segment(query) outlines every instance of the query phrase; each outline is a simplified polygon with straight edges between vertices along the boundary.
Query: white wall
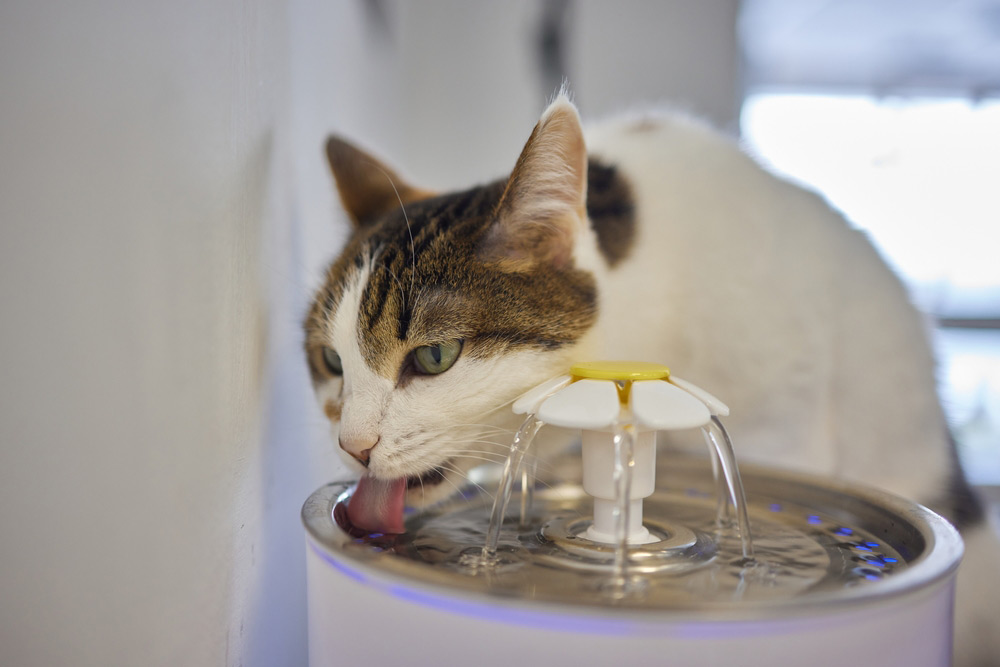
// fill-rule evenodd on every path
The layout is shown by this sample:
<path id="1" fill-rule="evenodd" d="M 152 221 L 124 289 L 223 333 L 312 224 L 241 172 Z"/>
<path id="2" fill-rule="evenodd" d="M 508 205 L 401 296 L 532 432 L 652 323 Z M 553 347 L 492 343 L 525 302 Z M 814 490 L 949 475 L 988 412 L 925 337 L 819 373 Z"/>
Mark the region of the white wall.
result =
<path id="1" fill-rule="evenodd" d="M 703 117 L 721 129 L 736 135 L 742 96 L 742 83 L 736 29 L 740 0 L 630 0 L 615 2 L 600 0 L 579 0 L 571 5 L 569 21 L 573 27 L 570 44 L 569 65 L 575 88 L 580 89 L 579 101 L 585 112 L 599 118 L 633 106 L 663 104 Z"/>
<path id="2" fill-rule="evenodd" d="M 328 132 L 336 130 L 370 147 L 425 186 L 447 188 L 494 178 L 509 170 L 551 91 L 536 69 L 537 2 L 263 0 L 88 2 L 15 0 L 0 5 L 0 572 L 0 663 L 15 665 L 300 665 L 305 661 L 305 587 L 299 507 L 310 490 L 341 474 L 325 420 L 314 406 L 301 355 L 299 322 L 311 290 L 346 233 L 320 149 Z M 569 15 L 568 74 L 586 117 L 670 98 L 726 124 L 734 119 L 737 71 L 733 44 L 736 0 L 704 4 L 689 0 L 662 3 L 633 1 L 620 3 L 574 2 Z"/>
<path id="3" fill-rule="evenodd" d="M 259 432 L 266 317 L 261 282 L 260 237 L 266 228 L 272 164 L 287 87 L 285 9 L 281 2 L 25 2 L 5 2 L 0 9 L 0 382 L 0 664 L 12 665 L 237 665 L 247 641 L 243 634 L 255 588 L 254 552 L 261 521 L 261 443 Z"/>

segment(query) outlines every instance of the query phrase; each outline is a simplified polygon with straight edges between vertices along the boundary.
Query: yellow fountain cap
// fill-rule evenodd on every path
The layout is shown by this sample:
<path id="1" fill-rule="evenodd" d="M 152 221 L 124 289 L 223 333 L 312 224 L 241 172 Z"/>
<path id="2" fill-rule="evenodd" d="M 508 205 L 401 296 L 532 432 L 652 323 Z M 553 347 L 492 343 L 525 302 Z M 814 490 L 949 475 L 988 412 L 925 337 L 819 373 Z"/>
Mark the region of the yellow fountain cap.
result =
<path id="1" fill-rule="evenodd" d="M 652 380 L 669 378 L 670 372 L 668 367 L 660 364 L 646 362 L 624 361 L 596 361 L 577 363 L 571 367 L 570 374 L 576 378 L 583 378 L 619 381 Z"/>

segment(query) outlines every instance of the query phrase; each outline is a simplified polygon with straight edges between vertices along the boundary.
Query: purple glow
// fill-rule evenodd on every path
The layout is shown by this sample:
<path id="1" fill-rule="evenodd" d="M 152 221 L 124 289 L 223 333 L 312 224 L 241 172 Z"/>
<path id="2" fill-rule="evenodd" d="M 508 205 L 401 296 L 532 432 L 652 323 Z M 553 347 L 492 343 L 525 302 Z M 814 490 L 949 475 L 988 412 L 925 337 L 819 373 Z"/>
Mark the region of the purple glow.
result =
<path id="1" fill-rule="evenodd" d="M 361 583 L 368 584 L 368 578 L 361 572 L 348 567 L 337 561 L 310 541 L 309 545 L 313 552 L 319 556 L 324 561 L 329 564 L 337 570 L 352 579 Z"/>
<path id="2" fill-rule="evenodd" d="M 807 522 L 811 524 L 816 525 L 820 524 L 823 522 L 821 518 L 816 515 L 809 515 L 807 518 Z"/>
<path id="3" fill-rule="evenodd" d="M 782 507 L 781 504 L 777 503 L 773 503 L 769 505 L 769 507 L 770 511 L 774 512 L 778 512 L 782 511 Z"/>
<path id="4" fill-rule="evenodd" d="M 446 597 L 397 585 L 388 585 L 384 591 L 403 600 L 449 613 L 512 624 L 565 632 L 627 636 L 637 634 L 635 624 L 631 622 L 568 616 L 560 614 L 548 614 L 479 603 L 466 600 Z"/>

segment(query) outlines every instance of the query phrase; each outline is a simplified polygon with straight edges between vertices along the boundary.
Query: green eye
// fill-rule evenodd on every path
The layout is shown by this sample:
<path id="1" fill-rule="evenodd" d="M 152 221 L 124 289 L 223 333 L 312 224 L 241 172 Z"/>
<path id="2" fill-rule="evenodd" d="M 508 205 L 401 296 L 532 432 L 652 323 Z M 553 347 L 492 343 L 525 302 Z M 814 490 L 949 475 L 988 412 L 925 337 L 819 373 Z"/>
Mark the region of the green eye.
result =
<path id="1" fill-rule="evenodd" d="M 430 346 L 423 346 L 416 349 L 414 353 L 414 357 L 417 368 L 422 374 L 439 374 L 449 369 L 458 358 L 462 348 L 462 341 L 454 340 Z"/>
<path id="2" fill-rule="evenodd" d="M 340 357 L 332 348 L 324 347 L 322 351 L 322 357 L 328 371 L 335 375 L 342 375 L 343 371 L 342 362 Z"/>

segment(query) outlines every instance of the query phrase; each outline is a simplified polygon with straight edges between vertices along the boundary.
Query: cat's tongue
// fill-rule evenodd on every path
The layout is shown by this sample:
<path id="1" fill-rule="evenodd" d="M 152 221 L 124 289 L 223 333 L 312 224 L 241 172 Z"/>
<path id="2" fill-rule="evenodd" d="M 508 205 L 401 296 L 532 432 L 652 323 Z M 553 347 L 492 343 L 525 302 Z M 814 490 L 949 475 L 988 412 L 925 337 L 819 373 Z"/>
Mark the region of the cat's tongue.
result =
<path id="1" fill-rule="evenodd" d="M 384 480 L 365 475 L 360 480 L 348 503 L 347 514 L 352 525 L 367 531 L 394 534 L 404 533 L 403 520 L 403 511 L 407 486 L 405 477 L 393 480 Z"/>

